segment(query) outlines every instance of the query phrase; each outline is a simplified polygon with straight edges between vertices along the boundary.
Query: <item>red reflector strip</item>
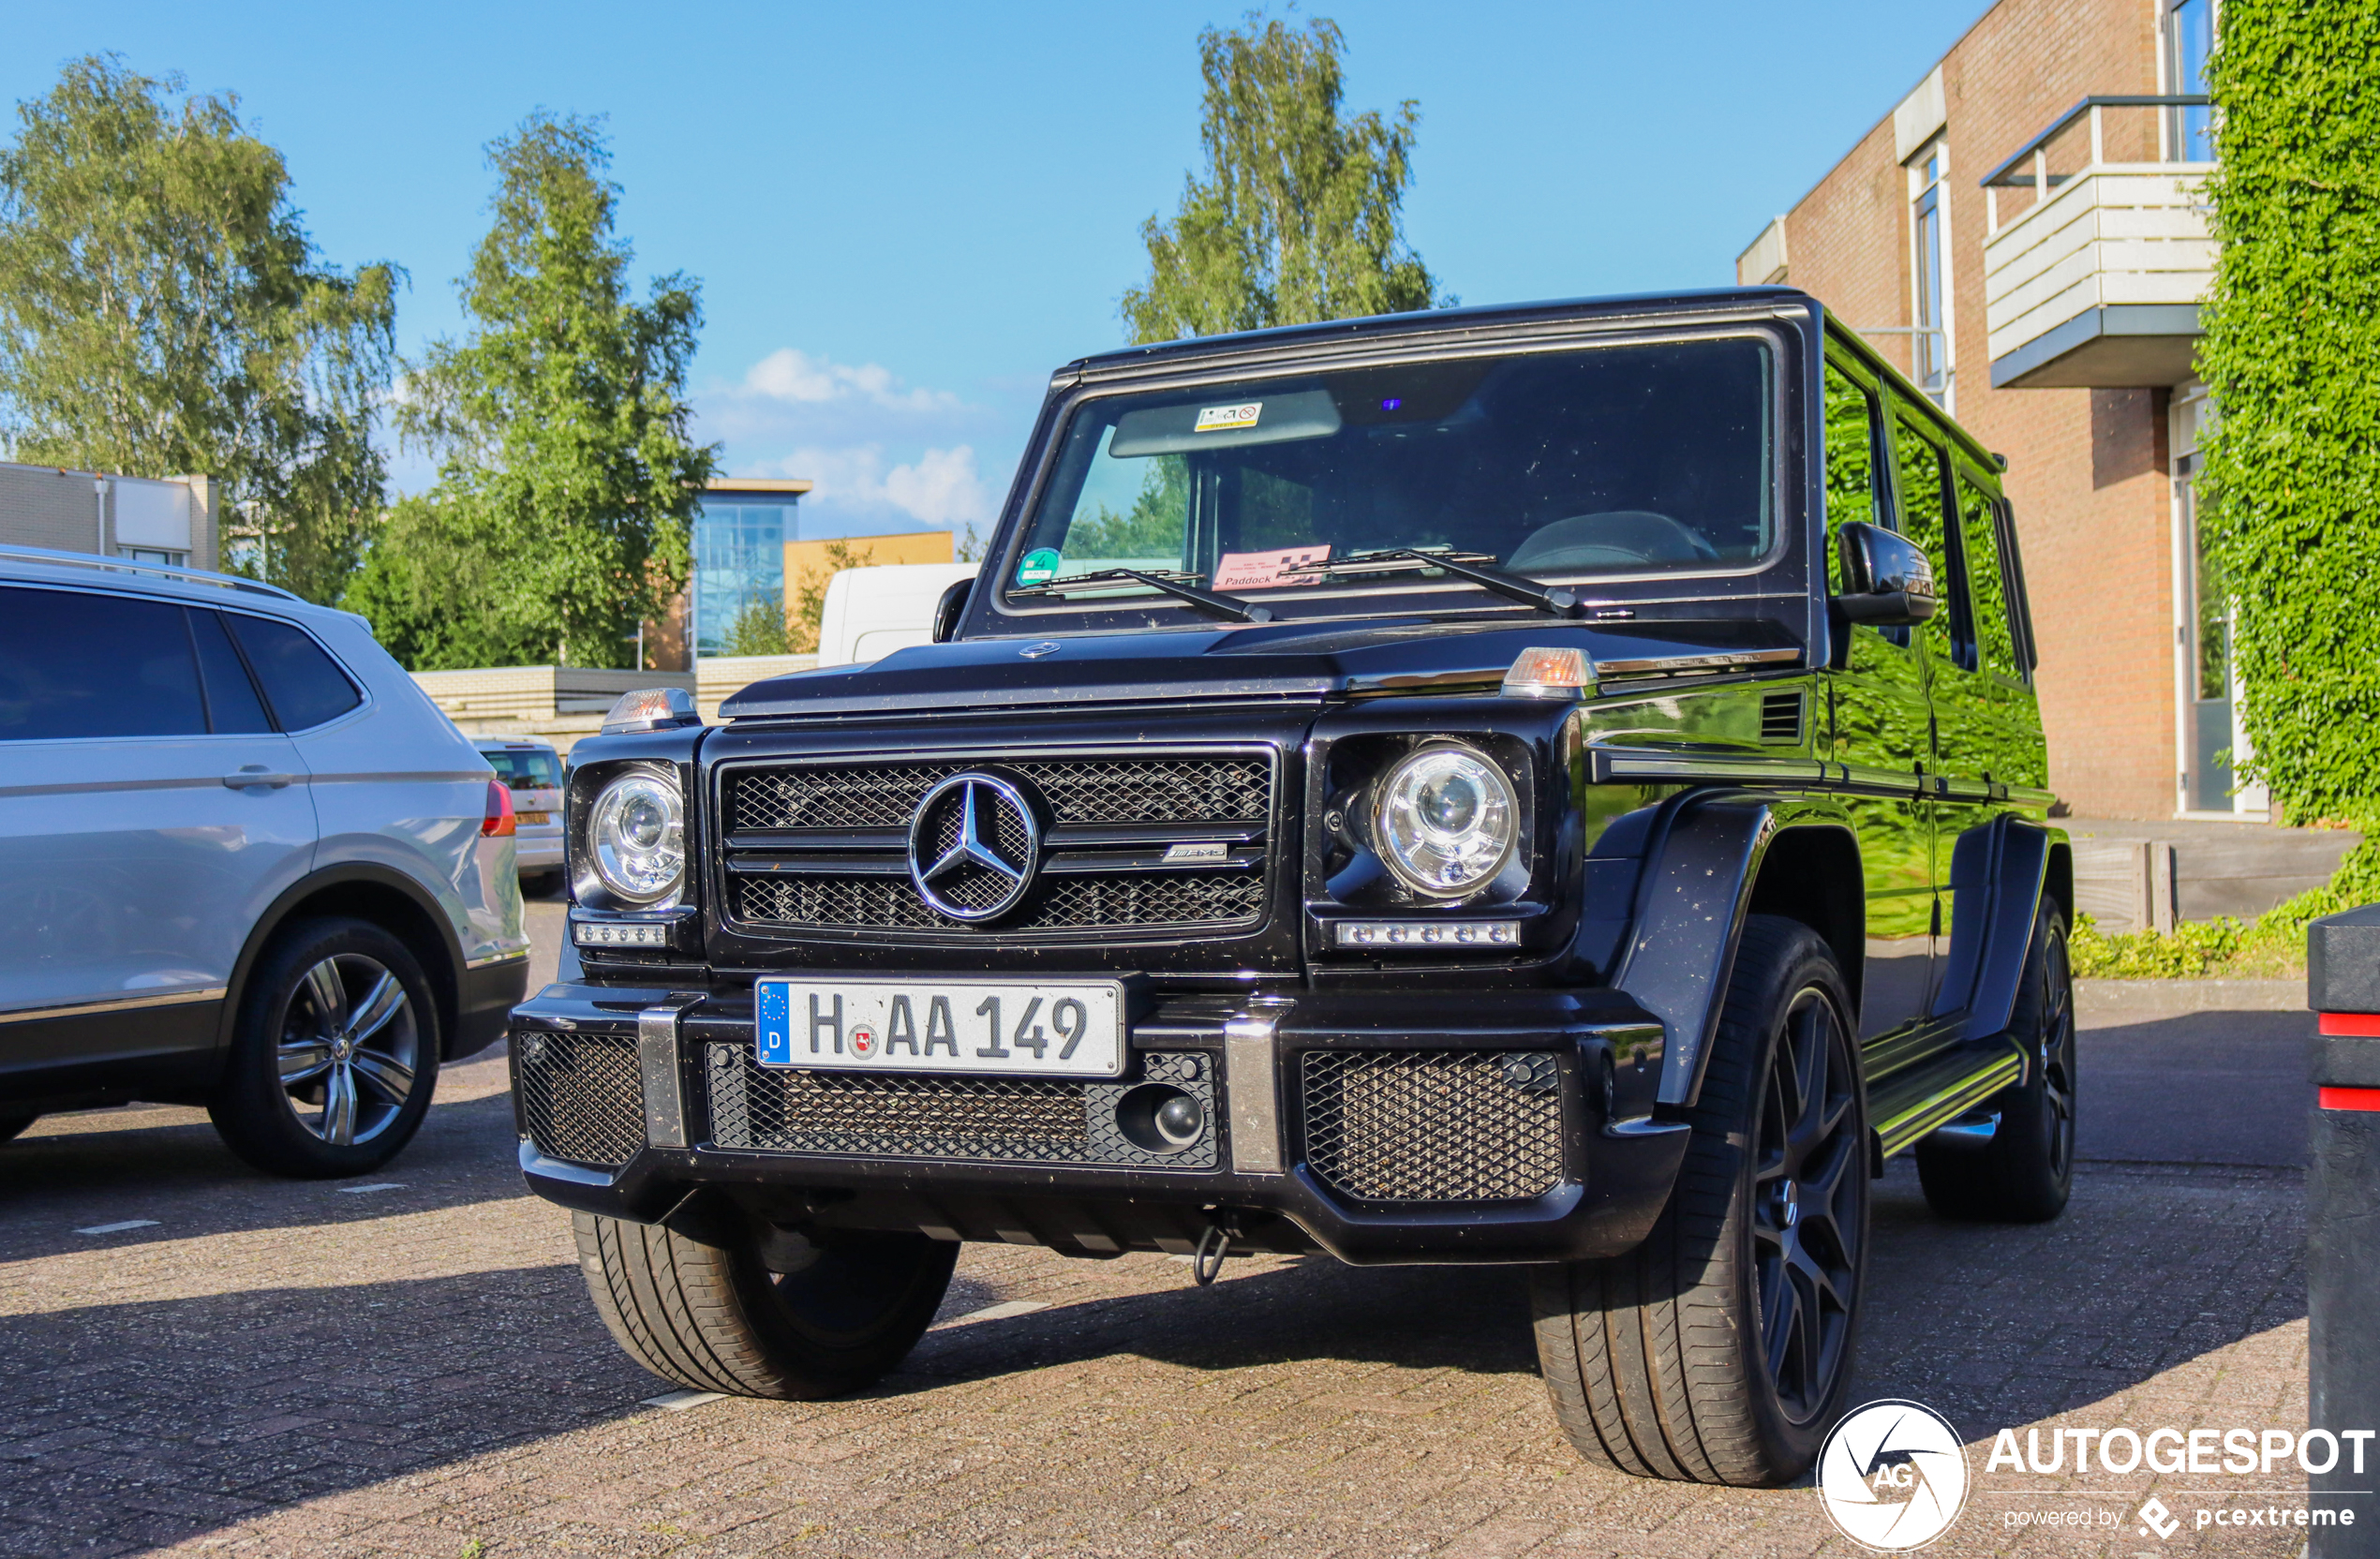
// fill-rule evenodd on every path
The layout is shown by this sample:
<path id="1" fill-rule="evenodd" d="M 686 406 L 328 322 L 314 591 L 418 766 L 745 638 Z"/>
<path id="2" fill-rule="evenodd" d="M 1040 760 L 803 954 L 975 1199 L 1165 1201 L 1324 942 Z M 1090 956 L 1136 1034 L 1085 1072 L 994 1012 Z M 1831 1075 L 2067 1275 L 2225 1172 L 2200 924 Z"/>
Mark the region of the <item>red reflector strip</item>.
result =
<path id="1" fill-rule="evenodd" d="M 2380 1112 L 2380 1088 L 2324 1087 L 2319 1088 L 2319 1105 L 2325 1109 Z"/>
<path id="2" fill-rule="evenodd" d="M 2351 1036 L 2380 1036 L 2380 1014 L 2354 1013 L 2324 1013 L 2319 1015 L 2319 1033 L 2326 1035 Z"/>

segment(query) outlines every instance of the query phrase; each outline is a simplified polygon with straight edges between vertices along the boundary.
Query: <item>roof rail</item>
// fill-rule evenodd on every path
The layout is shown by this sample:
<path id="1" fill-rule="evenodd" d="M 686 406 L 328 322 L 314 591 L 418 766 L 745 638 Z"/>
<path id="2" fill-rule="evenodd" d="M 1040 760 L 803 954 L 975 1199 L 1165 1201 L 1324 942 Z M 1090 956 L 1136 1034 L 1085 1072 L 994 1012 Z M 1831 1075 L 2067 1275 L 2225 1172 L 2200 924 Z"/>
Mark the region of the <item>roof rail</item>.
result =
<path id="1" fill-rule="evenodd" d="M 265 595 L 300 603 L 304 599 L 284 588 L 245 577 L 88 554 L 28 546 L 0 545 L 0 558 L 14 558 L 48 564 L 154 576 Z"/>

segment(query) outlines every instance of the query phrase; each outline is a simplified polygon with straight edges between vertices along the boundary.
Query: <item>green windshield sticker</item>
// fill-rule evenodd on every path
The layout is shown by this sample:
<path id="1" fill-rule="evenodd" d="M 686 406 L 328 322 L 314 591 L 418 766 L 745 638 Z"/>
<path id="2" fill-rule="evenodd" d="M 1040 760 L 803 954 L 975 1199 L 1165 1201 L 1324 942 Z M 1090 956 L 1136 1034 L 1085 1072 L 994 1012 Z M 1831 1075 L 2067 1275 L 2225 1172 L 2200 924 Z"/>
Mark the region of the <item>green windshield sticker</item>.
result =
<path id="1" fill-rule="evenodd" d="M 1028 553 L 1021 560 L 1017 571 L 1016 585 L 1028 586 L 1047 583 L 1057 576 L 1062 563 L 1062 554 L 1054 548 L 1038 548 Z"/>

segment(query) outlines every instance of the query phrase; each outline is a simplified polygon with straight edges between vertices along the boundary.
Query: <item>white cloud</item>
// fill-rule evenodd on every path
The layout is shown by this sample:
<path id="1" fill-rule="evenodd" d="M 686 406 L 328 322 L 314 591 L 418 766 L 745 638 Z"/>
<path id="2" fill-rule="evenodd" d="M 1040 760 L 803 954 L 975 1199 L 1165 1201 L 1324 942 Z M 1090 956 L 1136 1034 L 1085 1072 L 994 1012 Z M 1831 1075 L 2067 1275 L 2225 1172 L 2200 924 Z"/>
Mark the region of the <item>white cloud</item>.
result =
<path id="1" fill-rule="evenodd" d="M 781 348 L 758 361 L 748 370 L 741 387 L 745 392 L 781 401 L 813 405 L 846 399 L 858 399 L 887 409 L 916 411 L 948 410 L 961 404 L 954 393 L 924 388 L 904 389 L 896 376 L 880 364 L 845 365 L 822 357 L 814 358 L 794 348 Z"/>
<path id="2" fill-rule="evenodd" d="M 861 513 L 889 511 L 930 529 L 989 523 L 992 502 L 976 468 L 974 453 L 969 445 L 927 450 L 915 461 L 887 466 L 882 444 L 870 444 L 836 448 L 801 447 L 781 459 L 769 462 L 769 474 L 806 477 L 817 484 L 805 503 L 821 509 Z"/>

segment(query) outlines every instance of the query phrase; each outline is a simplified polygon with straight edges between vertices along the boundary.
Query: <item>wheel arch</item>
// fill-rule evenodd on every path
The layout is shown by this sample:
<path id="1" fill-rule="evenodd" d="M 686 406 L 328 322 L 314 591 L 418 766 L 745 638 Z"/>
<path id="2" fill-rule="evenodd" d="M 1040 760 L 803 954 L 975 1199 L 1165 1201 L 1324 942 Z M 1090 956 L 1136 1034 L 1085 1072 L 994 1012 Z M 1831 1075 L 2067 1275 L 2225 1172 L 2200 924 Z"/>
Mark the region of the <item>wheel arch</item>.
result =
<path id="1" fill-rule="evenodd" d="M 1965 1040 L 1986 1040 L 2004 1032 L 2012 1020 L 2039 912 L 2045 901 L 2057 904 L 2072 922 L 2072 858 L 2064 834 L 2005 813 L 1959 835 L 1953 845 L 1950 868 L 1953 903 L 1948 953 L 1932 1013 L 1940 1018 L 1965 1015 Z"/>
<path id="2" fill-rule="evenodd" d="M 1747 914 L 1773 914 L 1799 921 L 1816 932 L 1834 952 L 1855 1007 L 1862 1002 L 1865 945 L 1865 897 L 1862 863 L 1856 837 L 1847 825 L 1830 820 L 1792 823 L 1778 829 L 1762 856 L 1746 908 Z M 1856 1033 L 1859 1013 L 1849 1014 Z"/>
<path id="3" fill-rule="evenodd" d="M 258 919 L 234 963 L 219 1021 L 217 1053 L 228 1051 L 252 973 L 263 951 L 284 927 L 301 918 L 339 915 L 376 924 L 404 943 L 420 963 L 432 987 L 439 1022 L 441 1057 L 455 1042 L 459 1025 L 462 950 L 451 926 L 423 886 L 391 868 L 368 862 L 350 862 L 319 870 L 286 889 Z"/>

